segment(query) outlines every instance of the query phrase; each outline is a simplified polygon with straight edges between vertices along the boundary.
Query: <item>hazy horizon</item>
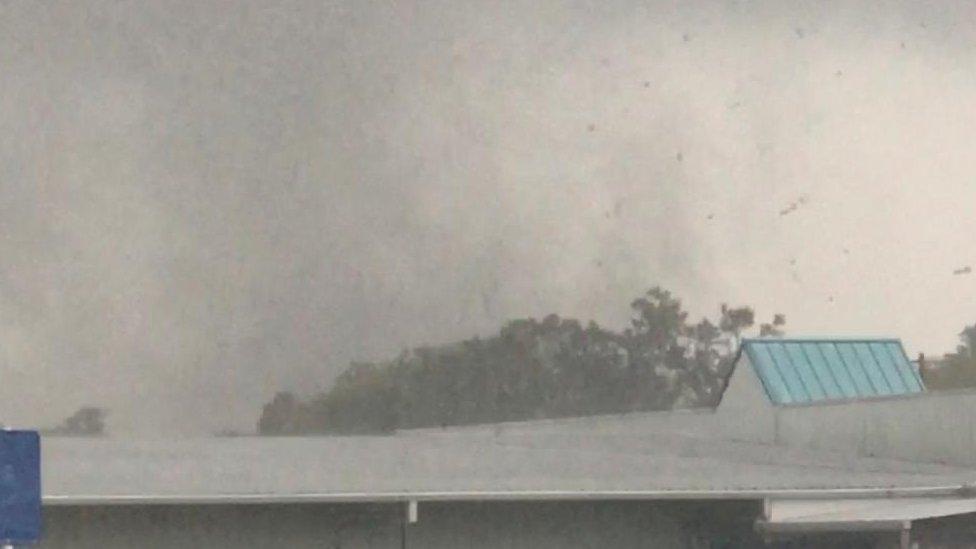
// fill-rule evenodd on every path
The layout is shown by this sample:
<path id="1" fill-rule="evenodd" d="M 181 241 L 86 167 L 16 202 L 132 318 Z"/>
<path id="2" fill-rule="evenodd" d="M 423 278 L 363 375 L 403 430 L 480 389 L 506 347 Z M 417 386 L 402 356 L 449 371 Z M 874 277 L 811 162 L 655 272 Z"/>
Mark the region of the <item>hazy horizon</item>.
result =
<path id="1" fill-rule="evenodd" d="M 694 317 L 715 316 L 719 303 L 752 305 L 761 321 L 784 312 L 789 334 L 902 337 L 910 354 L 950 352 L 962 327 L 976 322 L 976 276 L 952 273 L 975 263 L 976 85 L 976 8 L 965 2 L 922 3 L 588 2 L 115 2 L 89 0 L 78 2 L 0 2 L 0 373 L 0 419 L 17 426 L 50 426 L 85 404 L 110 408 L 109 429 L 120 434 L 191 434 L 253 427 L 262 406 L 277 390 L 324 390 L 349 361 L 388 359 L 404 348 L 490 334 L 507 319 L 555 313 L 618 328 L 626 324 L 630 299 L 659 284 L 679 296 Z"/>

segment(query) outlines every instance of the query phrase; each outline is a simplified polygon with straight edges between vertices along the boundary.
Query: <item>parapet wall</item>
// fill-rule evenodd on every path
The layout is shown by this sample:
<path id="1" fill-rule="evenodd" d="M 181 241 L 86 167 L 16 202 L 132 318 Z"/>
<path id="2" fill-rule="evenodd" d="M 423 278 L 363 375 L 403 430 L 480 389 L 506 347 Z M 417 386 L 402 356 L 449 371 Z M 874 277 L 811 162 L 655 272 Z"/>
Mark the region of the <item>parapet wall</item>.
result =
<path id="1" fill-rule="evenodd" d="M 976 466 L 976 391 L 929 393 L 910 397 L 856 401 L 808 406 L 778 407 L 774 409 L 775 418 L 773 440 L 778 444 L 792 446 L 849 450 L 860 455 Z"/>

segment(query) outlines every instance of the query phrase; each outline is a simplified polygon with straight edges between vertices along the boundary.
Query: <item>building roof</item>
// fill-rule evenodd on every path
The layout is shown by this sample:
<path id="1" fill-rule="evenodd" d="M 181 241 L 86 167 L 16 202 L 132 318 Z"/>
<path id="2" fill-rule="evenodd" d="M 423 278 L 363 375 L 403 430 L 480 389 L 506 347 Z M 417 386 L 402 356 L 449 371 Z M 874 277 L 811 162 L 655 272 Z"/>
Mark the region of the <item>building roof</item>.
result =
<path id="1" fill-rule="evenodd" d="M 482 431 L 405 433 L 380 437 L 248 437 L 217 439 L 149 440 L 54 438 L 42 442 L 44 505 L 65 504 L 308 502 L 423 500 L 554 499 L 674 499 L 760 498 L 771 495 L 861 494 L 882 497 L 900 493 L 908 495 L 947 495 L 976 480 L 976 471 L 971 469 L 878 459 L 668 433 L 638 436 L 631 433 L 571 432 L 541 428 L 533 432 L 491 433 Z"/>
<path id="2" fill-rule="evenodd" d="M 916 367 L 911 364 L 900 341 L 896 339 L 745 339 L 742 344 L 742 350 L 748 357 L 769 399 L 776 405 L 800 404 L 834 400 L 867 398 L 922 393 L 925 389 Z"/>

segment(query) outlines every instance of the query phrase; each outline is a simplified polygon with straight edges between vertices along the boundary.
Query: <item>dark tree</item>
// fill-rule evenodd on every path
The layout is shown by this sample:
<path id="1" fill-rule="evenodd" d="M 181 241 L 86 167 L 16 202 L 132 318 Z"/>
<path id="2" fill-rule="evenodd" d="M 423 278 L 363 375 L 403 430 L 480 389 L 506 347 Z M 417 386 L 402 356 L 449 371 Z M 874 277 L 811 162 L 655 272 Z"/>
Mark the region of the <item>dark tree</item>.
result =
<path id="1" fill-rule="evenodd" d="M 258 434 L 275 435 L 292 434 L 300 431 L 300 426 L 296 424 L 300 419 L 301 402 L 292 392 L 278 392 L 271 401 L 263 407 L 263 411 L 258 423 Z"/>
<path id="2" fill-rule="evenodd" d="M 785 334 L 783 328 L 786 322 L 785 315 L 781 314 L 775 314 L 771 323 L 764 323 L 760 325 L 760 337 L 781 337 Z"/>
<path id="3" fill-rule="evenodd" d="M 105 418 L 107 411 L 101 408 L 95 407 L 82 407 L 71 416 L 67 418 L 58 426 L 51 431 L 52 434 L 72 436 L 99 436 L 105 434 Z"/>
<path id="4" fill-rule="evenodd" d="M 976 324 L 966 327 L 959 333 L 960 343 L 954 353 L 947 354 L 939 367 L 935 368 L 927 368 L 925 380 L 927 388 L 936 390 L 960 388 L 976 387 Z"/>
<path id="5" fill-rule="evenodd" d="M 722 304 L 720 311 L 720 321 L 719 326 L 722 331 L 732 334 L 737 346 L 741 338 L 741 333 L 754 325 L 755 317 L 754 311 L 749 307 L 730 308 L 726 304 Z"/>
<path id="6" fill-rule="evenodd" d="M 410 349 L 392 360 L 380 363 L 352 363 L 328 391 L 303 400 L 290 393 L 279 393 L 265 406 L 257 428 L 263 434 L 327 433 L 334 434 L 387 433 L 399 428 L 433 427 L 542 418 L 601 414 L 713 405 L 717 403 L 741 334 L 754 324 L 754 313 L 749 307 L 730 308 L 724 304 L 717 324 L 707 319 L 691 325 L 679 299 L 658 286 L 630 302 L 630 326 L 621 333 L 551 314 L 540 320 L 531 318 L 508 321 L 494 337 L 470 339 L 450 345 Z M 779 333 L 786 320 L 779 314 L 769 326 Z"/>

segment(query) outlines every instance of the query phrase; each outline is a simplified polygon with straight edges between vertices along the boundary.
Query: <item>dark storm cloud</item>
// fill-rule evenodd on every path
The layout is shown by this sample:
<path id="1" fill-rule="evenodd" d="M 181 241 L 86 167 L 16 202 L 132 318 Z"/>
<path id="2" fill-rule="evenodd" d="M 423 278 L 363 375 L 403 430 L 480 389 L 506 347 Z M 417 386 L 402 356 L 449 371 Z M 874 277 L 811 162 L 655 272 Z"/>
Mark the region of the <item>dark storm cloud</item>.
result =
<path id="1" fill-rule="evenodd" d="M 576 2 L 457 3 L 453 2 L 91 2 L 0 3 L 0 140 L 0 358 L 2 411 L 16 423 L 53 422 L 83 403 L 109 406 L 117 431 L 195 432 L 254 424 L 261 403 L 281 387 L 306 391 L 324 387 L 350 359 L 382 359 L 411 344 L 438 343 L 494 330 L 504 318 L 558 312 L 620 324 L 629 299 L 655 282 L 673 287 L 701 314 L 723 299 L 746 301 L 799 318 L 821 319 L 828 285 L 839 330 L 873 330 L 877 308 L 926 275 L 917 269 L 882 277 L 869 269 L 904 254 L 893 245 L 864 251 L 874 234 L 895 234 L 902 243 L 916 235 L 901 224 L 906 208 L 966 203 L 964 144 L 970 141 L 972 79 L 958 70 L 972 60 L 964 6 L 937 15 L 914 4 L 765 7 L 749 2 L 682 3 Z M 799 290 L 791 277 L 771 273 L 800 244 L 820 260 Z M 931 161 L 947 192 L 912 203 L 919 177 L 901 179 L 897 190 L 876 183 L 889 176 L 931 174 Z M 938 341 L 928 321 L 884 325 L 924 342 Z M 777 210 L 806 192 L 816 199 L 780 221 Z M 843 266 L 846 282 L 833 275 L 841 260 L 827 254 L 857 244 Z M 912 251 L 919 264 L 945 260 L 920 245 Z M 929 155 L 916 163 L 889 161 L 909 150 Z M 949 314 L 943 327 L 949 339 L 963 319 Z M 945 312 L 959 295 L 927 306 Z M 923 297 L 908 297 L 896 306 L 917 305 Z M 930 226 L 921 237 L 946 237 Z M 880 201 L 902 214 L 870 207 Z"/>

